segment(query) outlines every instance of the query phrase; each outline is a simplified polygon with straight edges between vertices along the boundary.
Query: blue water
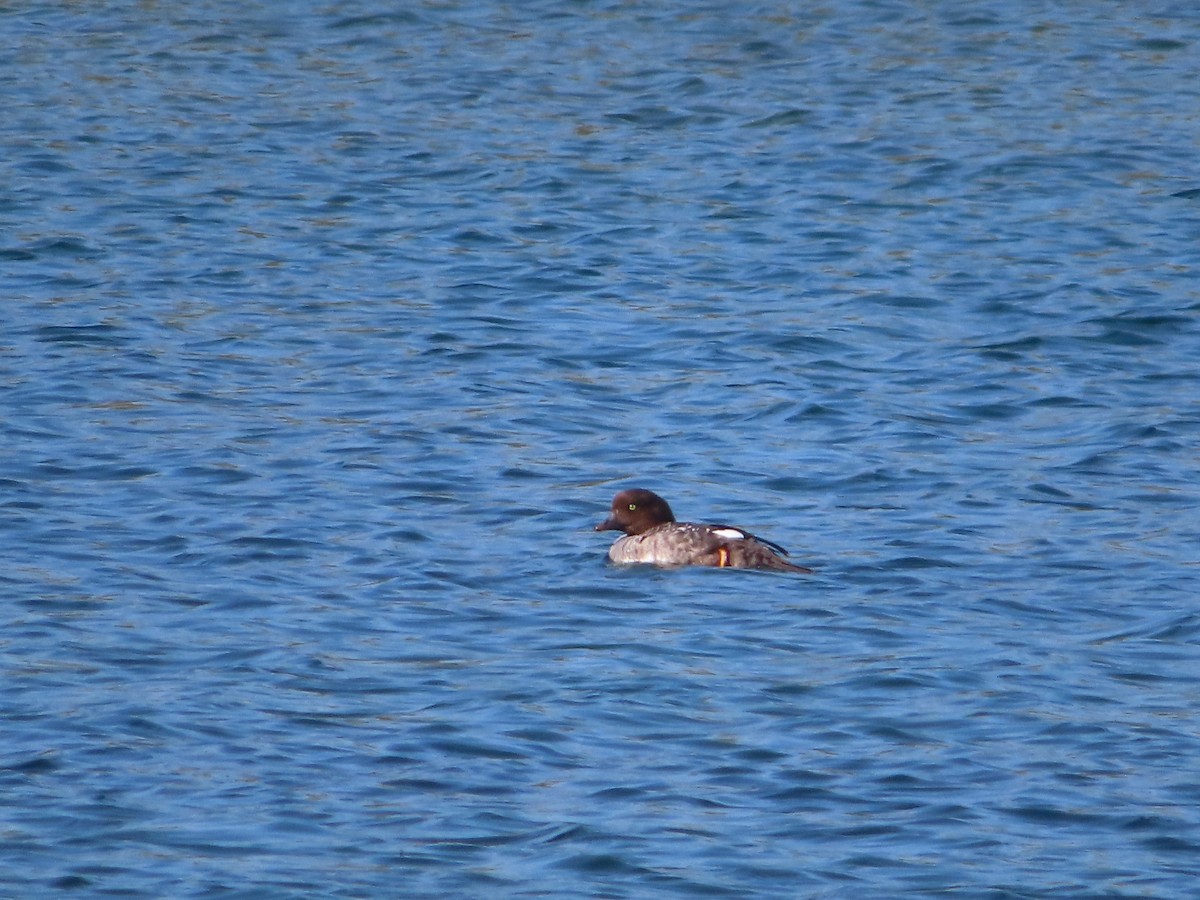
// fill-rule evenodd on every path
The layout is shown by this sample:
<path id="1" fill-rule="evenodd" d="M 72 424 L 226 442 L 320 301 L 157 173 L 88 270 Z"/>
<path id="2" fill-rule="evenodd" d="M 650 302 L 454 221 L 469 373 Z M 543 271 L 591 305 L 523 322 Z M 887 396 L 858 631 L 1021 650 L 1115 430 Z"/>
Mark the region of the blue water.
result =
<path id="1" fill-rule="evenodd" d="M 775 2 L 154 3 L 109 1 L 0 9 L 0 448 L 0 726 L 0 895 L 164 897 L 1181 897 L 1195 894 L 1200 859 L 1200 15 L 1190 4 Z M 592 533 L 619 487 L 655 488 L 683 518 L 735 522 L 785 546 L 817 575 L 615 569 L 604 562 L 610 535 Z"/>

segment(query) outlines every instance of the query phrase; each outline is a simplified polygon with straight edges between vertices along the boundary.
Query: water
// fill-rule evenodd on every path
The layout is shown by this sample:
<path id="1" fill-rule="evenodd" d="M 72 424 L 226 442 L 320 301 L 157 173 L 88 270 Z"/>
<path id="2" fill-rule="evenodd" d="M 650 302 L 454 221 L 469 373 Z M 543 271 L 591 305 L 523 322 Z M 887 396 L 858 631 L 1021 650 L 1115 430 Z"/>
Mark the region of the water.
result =
<path id="1" fill-rule="evenodd" d="M 5 897 L 752 896 L 1178 897 L 1194 893 L 1200 858 L 1199 282 L 1200 15 L 1184 4 L 924 4 L 529 3 L 138 4 L 113 1 L 0 11 L 0 211 L 3 675 L 0 873 Z M 620 486 L 658 489 L 684 518 L 729 520 L 788 546 L 817 576 L 614 569 L 603 562 L 609 536 L 591 532 Z"/>

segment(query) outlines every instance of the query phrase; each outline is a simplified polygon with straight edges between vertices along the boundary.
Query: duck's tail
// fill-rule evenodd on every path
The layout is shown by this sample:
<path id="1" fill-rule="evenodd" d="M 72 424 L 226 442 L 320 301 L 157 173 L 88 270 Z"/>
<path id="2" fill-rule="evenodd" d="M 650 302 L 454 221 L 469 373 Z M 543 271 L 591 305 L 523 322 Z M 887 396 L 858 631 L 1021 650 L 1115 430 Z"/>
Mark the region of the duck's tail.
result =
<path id="1" fill-rule="evenodd" d="M 749 568 L 788 571 L 805 574 L 813 574 L 814 570 L 791 563 L 778 554 L 771 548 L 753 539 L 739 541 L 731 541 L 718 547 L 710 564 L 719 567 Z"/>

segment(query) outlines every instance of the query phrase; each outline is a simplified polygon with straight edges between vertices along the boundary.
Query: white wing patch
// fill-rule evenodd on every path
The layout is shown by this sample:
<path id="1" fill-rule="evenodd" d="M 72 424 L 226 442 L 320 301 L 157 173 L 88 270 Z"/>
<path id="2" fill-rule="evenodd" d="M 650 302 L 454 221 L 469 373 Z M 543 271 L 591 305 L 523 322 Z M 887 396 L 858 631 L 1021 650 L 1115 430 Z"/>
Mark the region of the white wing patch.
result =
<path id="1" fill-rule="evenodd" d="M 727 539 L 745 539 L 748 537 L 746 533 L 738 529 L 726 527 L 713 529 L 710 533 L 716 536 Z"/>

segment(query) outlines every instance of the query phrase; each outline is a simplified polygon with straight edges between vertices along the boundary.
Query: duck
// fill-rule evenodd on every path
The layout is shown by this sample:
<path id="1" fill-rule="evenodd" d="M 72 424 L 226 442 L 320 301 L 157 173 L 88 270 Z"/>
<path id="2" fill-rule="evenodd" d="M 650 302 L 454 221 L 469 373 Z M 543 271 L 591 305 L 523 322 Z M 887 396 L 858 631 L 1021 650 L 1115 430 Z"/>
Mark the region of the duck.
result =
<path id="1" fill-rule="evenodd" d="M 789 554 L 783 547 L 734 526 L 677 522 L 669 504 L 653 491 L 640 488 L 619 491 L 613 499 L 609 517 L 595 526 L 595 531 L 620 531 L 625 533 L 609 547 L 608 558 L 618 564 L 649 564 L 662 567 L 703 566 L 723 568 L 762 569 L 812 574 L 812 569 L 794 564 L 783 558 Z"/>

